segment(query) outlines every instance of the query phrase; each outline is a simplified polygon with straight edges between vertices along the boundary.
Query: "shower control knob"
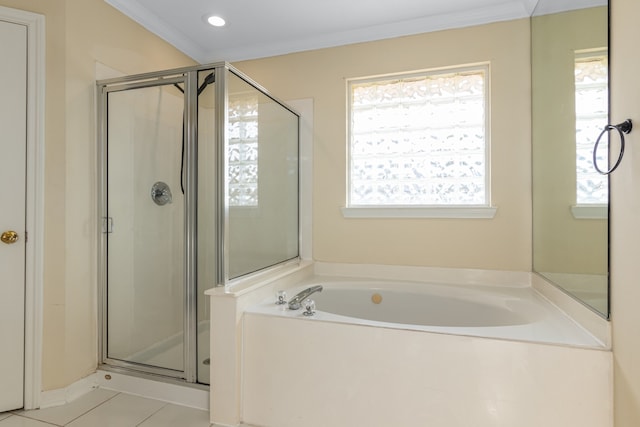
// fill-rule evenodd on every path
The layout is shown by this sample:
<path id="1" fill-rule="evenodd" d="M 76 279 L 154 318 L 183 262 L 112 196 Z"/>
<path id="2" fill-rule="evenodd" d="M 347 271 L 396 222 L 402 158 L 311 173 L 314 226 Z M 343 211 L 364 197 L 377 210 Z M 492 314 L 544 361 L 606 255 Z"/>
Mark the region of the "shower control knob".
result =
<path id="1" fill-rule="evenodd" d="M 8 244 L 12 244 L 17 242 L 19 238 L 18 234 L 14 231 L 4 231 L 0 237 L 0 239 L 3 243 Z"/>
<path id="2" fill-rule="evenodd" d="M 151 197 L 154 202 L 159 206 L 163 206 L 168 203 L 172 203 L 172 196 L 170 188 L 166 183 L 159 181 L 154 183 L 151 190 Z"/>

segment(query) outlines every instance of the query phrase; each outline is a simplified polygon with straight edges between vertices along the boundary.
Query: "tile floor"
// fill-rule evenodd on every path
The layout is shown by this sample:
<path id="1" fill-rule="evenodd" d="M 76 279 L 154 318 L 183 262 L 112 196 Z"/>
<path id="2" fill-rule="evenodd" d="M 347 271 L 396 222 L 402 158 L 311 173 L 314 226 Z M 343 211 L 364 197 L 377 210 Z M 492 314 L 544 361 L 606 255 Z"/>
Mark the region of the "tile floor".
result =
<path id="1" fill-rule="evenodd" d="M 0 427 L 49 427 L 54 426 L 79 427 L 209 427 L 209 415 L 207 411 L 195 409 L 132 395 L 101 389 L 97 389 L 66 405 L 38 410 L 26 411 L 14 411 L 0 414 Z"/>

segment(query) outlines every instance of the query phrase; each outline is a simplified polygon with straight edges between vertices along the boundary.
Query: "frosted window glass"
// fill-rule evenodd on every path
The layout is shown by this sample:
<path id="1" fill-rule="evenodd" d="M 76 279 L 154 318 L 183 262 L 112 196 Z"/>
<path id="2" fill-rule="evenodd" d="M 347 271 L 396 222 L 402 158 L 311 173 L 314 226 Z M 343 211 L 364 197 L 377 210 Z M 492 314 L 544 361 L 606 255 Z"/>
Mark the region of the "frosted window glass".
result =
<path id="1" fill-rule="evenodd" d="M 357 80 L 349 82 L 350 102 L 350 121 L 349 206 L 362 206 L 488 205 L 487 173 L 486 86 L 488 67 L 482 66 L 444 72 L 415 74 L 389 78 Z"/>
<path id="2" fill-rule="evenodd" d="M 232 94 L 229 98 L 229 152 L 229 205 L 253 207 L 258 206 L 258 96 L 253 94 Z"/>
<path id="3" fill-rule="evenodd" d="M 593 149 L 596 139 L 606 125 L 608 117 L 608 63 L 607 56 L 601 53 L 594 56 L 579 55 L 575 61 L 575 99 L 576 121 L 576 200 L 577 204 L 608 204 L 608 180 L 607 176 L 599 174 L 593 166 Z M 604 135 L 597 153 L 597 161 L 601 170 L 608 170 L 608 135 Z"/>

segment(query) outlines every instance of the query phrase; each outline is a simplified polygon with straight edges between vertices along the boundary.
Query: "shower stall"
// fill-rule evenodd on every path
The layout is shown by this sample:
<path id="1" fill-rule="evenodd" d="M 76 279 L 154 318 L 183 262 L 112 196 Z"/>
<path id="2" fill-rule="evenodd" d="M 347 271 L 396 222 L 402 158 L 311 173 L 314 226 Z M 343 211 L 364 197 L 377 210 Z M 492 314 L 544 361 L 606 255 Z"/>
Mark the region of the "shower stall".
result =
<path id="1" fill-rule="evenodd" d="M 99 244 L 99 276 L 100 361 L 107 369 L 126 370 L 171 378 L 190 383 L 209 385 L 209 346 L 209 306 L 203 292 L 208 288 L 230 284 L 246 276 L 299 258 L 298 157 L 299 115 L 227 63 L 222 63 L 97 81 L 99 162 L 99 214 L 101 225 Z"/>

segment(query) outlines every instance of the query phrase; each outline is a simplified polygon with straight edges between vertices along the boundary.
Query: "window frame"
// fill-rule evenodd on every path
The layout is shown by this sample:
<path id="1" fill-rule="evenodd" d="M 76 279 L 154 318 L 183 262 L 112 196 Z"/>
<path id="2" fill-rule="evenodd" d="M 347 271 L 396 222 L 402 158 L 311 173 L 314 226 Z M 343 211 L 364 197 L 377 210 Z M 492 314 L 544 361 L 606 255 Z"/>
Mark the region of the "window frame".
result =
<path id="1" fill-rule="evenodd" d="M 379 75 L 346 79 L 346 154 L 346 195 L 345 206 L 341 208 L 342 214 L 346 218 L 492 218 L 496 215 L 497 208 L 492 206 L 491 187 L 491 146 L 490 142 L 491 104 L 491 68 L 489 62 L 477 63 Z M 351 203 L 352 185 L 352 136 L 353 84 L 379 81 L 407 79 L 419 77 L 468 73 L 468 72 L 481 71 L 484 77 L 484 180 L 485 204 L 426 204 L 406 205 L 396 204 L 360 205 Z"/>

